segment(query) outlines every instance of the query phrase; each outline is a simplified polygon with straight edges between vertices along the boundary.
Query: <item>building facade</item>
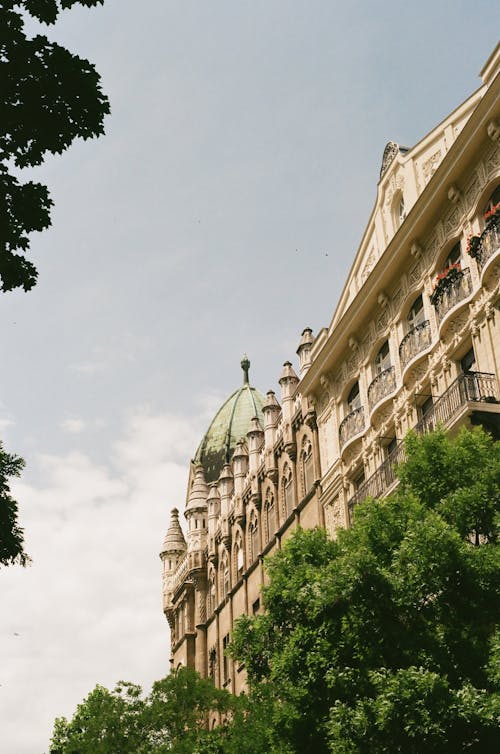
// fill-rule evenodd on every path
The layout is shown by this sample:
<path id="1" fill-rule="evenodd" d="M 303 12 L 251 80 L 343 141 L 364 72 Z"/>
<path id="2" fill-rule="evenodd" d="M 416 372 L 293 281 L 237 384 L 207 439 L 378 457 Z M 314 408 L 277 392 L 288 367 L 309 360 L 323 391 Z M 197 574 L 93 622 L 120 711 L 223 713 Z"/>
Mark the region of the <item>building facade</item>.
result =
<path id="1" fill-rule="evenodd" d="M 439 424 L 451 432 L 462 426 L 482 425 L 500 438 L 500 44 L 483 67 L 481 87 L 410 150 L 390 141 L 384 151 L 375 204 L 330 325 L 314 336 L 306 327 L 298 347 L 299 376 L 288 361 L 280 374 L 280 402 L 271 390 L 265 396 L 249 385 L 247 358 L 242 361 L 243 385 L 223 404 L 204 437 L 191 465 L 185 509 L 187 532 L 185 537 L 174 509 L 161 554 L 163 569 L 163 608 L 171 630 L 172 664 L 190 666 L 237 694 L 245 687 L 244 671 L 224 654 L 236 617 L 261 611 L 260 594 L 264 581 L 263 558 L 275 551 L 296 527 L 325 526 L 333 537 L 339 527 L 349 526 L 357 503 L 368 496 L 382 497 L 397 485 L 394 469 L 404 456 L 403 438 L 410 429 L 425 433 Z"/>

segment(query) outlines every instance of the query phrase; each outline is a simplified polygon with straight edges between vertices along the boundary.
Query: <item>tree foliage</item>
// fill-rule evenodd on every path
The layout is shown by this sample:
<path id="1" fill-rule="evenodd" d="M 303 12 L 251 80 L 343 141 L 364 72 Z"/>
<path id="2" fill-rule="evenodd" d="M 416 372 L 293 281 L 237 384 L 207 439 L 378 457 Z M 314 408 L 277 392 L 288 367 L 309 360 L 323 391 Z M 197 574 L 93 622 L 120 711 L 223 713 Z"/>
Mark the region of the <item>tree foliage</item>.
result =
<path id="1" fill-rule="evenodd" d="M 245 662 L 253 695 L 265 686 L 272 689 L 268 736 L 276 751 L 390 754 L 397 752 L 413 754 L 497 751 L 500 701 L 498 693 L 499 665 L 498 604 L 499 574 L 498 523 L 500 491 L 500 447 L 484 431 L 463 431 L 453 440 L 440 431 L 420 438 L 411 434 L 407 441 L 408 462 L 400 469 L 401 484 L 397 492 L 385 500 L 367 500 L 357 508 L 353 528 L 340 532 L 336 542 L 329 541 L 323 531 L 298 531 L 268 563 L 270 582 L 264 592 L 265 615 L 240 620 L 233 635 L 232 655 Z"/>
<path id="2" fill-rule="evenodd" d="M 247 668 L 250 694 L 234 699 L 191 671 L 181 670 L 156 684 L 144 700 L 139 687 L 121 683 L 113 693 L 98 686 L 78 709 L 72 721 L 57 720 L 51 749 L 56 754 L 277 754 L 455 754 L 459 752 L 489 754 L 497 751 L 500 710 L 500 632 L 498 628 L 500 446 L 481 430 L 463 431 L 453 440 L 441 432 L 407 438 L 407 462 L 399 470 L 401 483 L 396 493 L 383 500 L 367 500 L 356 508 L 354 525 L 331 542 L 323 530 L 297 531 L 267 563 L 269 582 L 264 591 L 265 614 L 238 619 L 229 653 Z M 210 712 L 217 709 L 225 722 L 214 730 L 206 728 Z"/>
<path id="3" fill-rule="evenodd" d="M 19 477 L 24 465 L 24 460 L 12 454 L 6 453 L 0 442 L 0 565 L 11 565 L 17 563 L 25 566 L 29 559 L 24 550 L 24 539 L 23 532 L 18 523 L 18 505 L 11 495 L 9 483 L 10 477 Z"/>
<path id="4" fill-rule="evenodd" d="M 39 34 L 30 39 L 25 33 L 24 20 L 26 13 L 46 24 L 53 24 L 61 11 L 78 3 L 85 6 L 101 5 L 103 0 L 3 0 L 0 4 L 0 90 L 2 94 L 0 104 L 0 272 L 1 290 L 8 291 L 21 287 L 28 290 L 36 284 L 37 269 L 24 255 L 29 249 L 29 234 L 33 231 L 41 231 L 50 225 L 50 208 L 52 204 L 47 187 L 32 181 L 21 183 L 18 179 L 19 169 L 40 164 L 48 153 L 61 153 L 78 137 L 86 139 L 103 134 L 103 118 L 109 111 L 109 99 L 101 92 L 99 76 L 93 65 Z"/>
<path id="5" fill-rule="evenodd" d="M 60 718 L 56 720 L 50 750 L 51 754 L 164 754 L 215 754 L 220 750 L 217 743 L 226 732 L 223 724 L 215 731 L 208 731 L 208 713 L 227 713 L 232 709 L 233 702 L 228 692 L 216 689 L 209 680 L 201 679 L 194 670 L 182 668 L 155 683 L 149 695 L 144 696 L 140 686 L 121 681 L 112 692 L 98 685 L 79 706 L 71 720 Z"/>

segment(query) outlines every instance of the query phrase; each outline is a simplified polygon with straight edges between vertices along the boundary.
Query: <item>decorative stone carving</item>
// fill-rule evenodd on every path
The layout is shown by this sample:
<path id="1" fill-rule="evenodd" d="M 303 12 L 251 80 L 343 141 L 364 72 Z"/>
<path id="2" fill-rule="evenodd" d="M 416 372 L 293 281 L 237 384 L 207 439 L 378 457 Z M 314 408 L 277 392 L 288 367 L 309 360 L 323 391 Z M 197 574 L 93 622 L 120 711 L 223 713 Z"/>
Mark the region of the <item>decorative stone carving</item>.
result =
<path id="1" fill-rule="evenodd" d="M 422 265 L 418 261 L 410 270 L 408 274 L 408 281 L 410 286 L 414 286 L 419 282 L 421 277 Z"/>
<path id="2" fill-rule="evenodd" d="M 457 204 L 461 197 L 461 193 L 457 186 L 455 184 L 451 184 L 448 189 L 447 195 L 449 200 L 454 204 Z"/>
<path id="3" fill-rule="evenodd" d="M 487 130 L 488 137 L 494 142 L 498 141 L 500 137 L 500 126 L 497 121 L 493 119 L 488 123 Z"/>
<path id="4" fill-rule="evenodd" d="M 380 172 L 380 179 L 381 179 L 395 158 L 398 153 L 399 149 L 398 144 L 390 140 L 385 147 L 383 154 L 381 167 Z"/>
<path id="5" fill-rule="evenodd" d="M 377 298 L 378 303 L 381 308 L 384 309 L 388 306 L 389 300 L 387 295 L 384 291 L 380 291 Z"/>
<path id="6" fill-rule="evenodd" d="M 426 185 L 436 170 L 441 160 L 441 150 L 438 150 L 429 157 L 422 165 L 422 173 L 424 181 Z"/>
<path id="7" fill-rule="evenodd" d="M 376 258 L 374 250 L 372 249 L 369 254 L 363 267 L 360 278 L 361 280 L 361 285 L 365 282 L 372 270 L 376 262 Z"/>
<path id="8" fill-rule="evenodd" d="M 462 214 L 459 207 L 455 207 L 453 211 L 449 213 L 444 223 L 443 229 L 446 235 L 451 235 L 458 227 Z"/>
<path id="9" fill-rule="evenodd" d="M 423 251 L 422 248 L 418 242 L 418 241 L 414 240 L 411 245 L 410 250 L 411 255 L 413 256 L 416 261 L 420 260 L 422 256 Z"/>

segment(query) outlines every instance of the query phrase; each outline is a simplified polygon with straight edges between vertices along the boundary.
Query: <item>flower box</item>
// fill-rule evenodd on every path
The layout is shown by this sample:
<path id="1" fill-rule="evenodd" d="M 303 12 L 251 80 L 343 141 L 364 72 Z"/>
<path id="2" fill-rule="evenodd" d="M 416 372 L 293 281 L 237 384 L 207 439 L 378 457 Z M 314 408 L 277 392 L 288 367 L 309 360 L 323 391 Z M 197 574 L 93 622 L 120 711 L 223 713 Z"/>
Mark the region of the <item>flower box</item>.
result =
<path id="1" fill-rule="evenodd" d="M 452 288 L 462 277 L 462 272 L 460 263 L 456 263 L 451 265 L 440 273 L 437 276 L 433 292 L 430 297 L 430 301 L 434 305 L 442 298 L 444 294 Z"/>
<path id="2" fill-rule="evenodd" d="M 467 252 L 472 258 L 477 259 L 480 254 L 481 236 L 477 235 L 473 235 L 468 238 L 466 250 Z"/>

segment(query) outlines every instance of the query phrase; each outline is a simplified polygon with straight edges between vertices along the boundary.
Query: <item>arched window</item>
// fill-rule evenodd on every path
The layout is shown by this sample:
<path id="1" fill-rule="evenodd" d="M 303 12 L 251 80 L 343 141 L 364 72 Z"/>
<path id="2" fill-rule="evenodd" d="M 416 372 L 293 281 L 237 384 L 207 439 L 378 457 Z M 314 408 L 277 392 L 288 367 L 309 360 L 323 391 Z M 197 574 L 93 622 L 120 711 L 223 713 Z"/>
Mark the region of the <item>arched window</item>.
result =
<path id="1" fill-rule="evenodd" d="M 207 604 L 207 613 L 209 616 L 213 614 L 216 606 L 216 579 L 215 572 L 212 570 L 209 575 L 208 583 Z"/>
<path id="2" fill-rule="evenodd" d="M 228 596 L 230 589 L 230 576 L 229 565 L 227 553 L 225 551 L 221 559 L 220 568 L 220 574 L 221 594 L 223 600 Z"/>
<path id="3" fill-rule="evenodd" d="M 391 359 L 389 346 L 389 342 L 385 341 L 379 350 L 375 358 L 375 371 L 377 375 L 386 370 L 390 368 L 391 364 Z"/>
<path id="4" fill-rule="evenodd" d="M 410 330 L 416 327 L 423 322 L 425 318 L 422 295 L 419 295 L 415 300 L 413 304 L 408 313 L 407 317 L 408 329 Z"/>
<path id="5" fill-rule="evenodd" d="M 242 576 L 244 569 L 244 551 L 242 537 L 240 532 L 238 531 L 235 537 L 234 554 L 234 564 L 237 580 Z"/>
<path id="6" fill-rule="evenodd" d="M 488 199 L 484 207 L 483 212 L 484 215 L 488 215 L 496 207 L 500 204 L 500 183 L 492 193 Z"/>
<path id="7" fill-rule="evenodd" d="M 275 532 L 277 528 L 276 512 L 276 508 L 273 494 L 269 489 L 266 496 L 265 507 L 265 515 L 266 527 L 267 541 L 269 542 Z"/>
<path id="8" fill-rule="evenodd" d="M 260 551 L 259 532 L 258 521 L 257 516 L 255 512 L 253 512 L 251 518 L 249 528 L 250 559 L 252 563 L 257 559 Z"/>
<path id="9" fill-rule="evenodd" d="M 403 223 L 406 218 L 406 212 L 404 200 L 403 196 L 401 195 L 398 206 L 398 214 L 399 226 Z"/>
<path id="10" fill-rule="evenodd" d="M 392 209 L 394 224 L 395 231 L 400 227 L 406 218 L 407 213 L 406 212 L 405 204 L 403 194 L 400 192 L 398 192 L 393 201 Z"/>
<path id="11" fill-rule="evenodd" d="M 312 487 L 314 482 L 314 466 L 313 461 L 312 444 L 306 437 L 303 442 L 302 457 L 303 488 L 304 495 L 306 495 Z"/>
<path id="12" fill-rule="evenodd" d="M 282 480 L 283 498 L 283 505 L 285 516 L 286 518 L 292 513 L 294 506 L 293 481 L 292 472 L 288 464 L 285 464 Z"/>
<path id="13" fill-rule="evenodd" d="M 350 391 L 348 395 L 346 400 L 347 406 L 347 414 L 358 409 L 361 407 L 361 401 L 359 387 L 359 383 L 355 382 Z"/>

